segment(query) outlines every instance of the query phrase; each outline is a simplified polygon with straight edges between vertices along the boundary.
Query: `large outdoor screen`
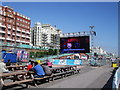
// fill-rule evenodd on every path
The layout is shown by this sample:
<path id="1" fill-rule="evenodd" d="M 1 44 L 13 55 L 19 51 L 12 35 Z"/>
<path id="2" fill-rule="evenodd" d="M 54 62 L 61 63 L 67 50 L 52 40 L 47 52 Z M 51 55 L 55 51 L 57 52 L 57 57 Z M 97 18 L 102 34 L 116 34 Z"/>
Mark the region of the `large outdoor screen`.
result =
<path id="1" fill-rule="evenodd" d="M 77 37 L 64 37 L 60 38 L 60 51 L 61 55 L 63 53 L 89 53 L 90 51 L 90 43 L 89 36 L 81 36 Z"/>

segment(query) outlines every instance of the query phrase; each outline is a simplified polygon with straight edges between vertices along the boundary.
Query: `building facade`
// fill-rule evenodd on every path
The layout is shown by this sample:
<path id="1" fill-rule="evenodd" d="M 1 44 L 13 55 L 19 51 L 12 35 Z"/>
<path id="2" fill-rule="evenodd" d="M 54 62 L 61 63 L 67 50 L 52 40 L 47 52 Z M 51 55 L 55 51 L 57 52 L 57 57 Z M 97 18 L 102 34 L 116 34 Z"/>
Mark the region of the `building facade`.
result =
<path id="1" fill-rule="evenodd" d="M 101 55 L 106 54 L 107 56 L 107 52 L 102 48 L 98 46 L 99 47 L 94 47 L 93 49 L 94 53 L 101 54 Z"/>
<path id="2" fill-rule="evenodd" d="M 0 6 L 0 43 L 6 44 L 10 44 L 12 45 L 16 44 L 17 45 L 21 44 L 30 45 L 30 25 L 31 21 L 29 17 L 26 16 L 14 11 L 13 8 L 12 8 L 8 6 Z"/>
<path id="3" fill-rule="evenodd" d="M 31 38 L 31 44 L 32 42 L 33 46 L 39 46 L 45 48 L 54 48 L 59 49 L 60 47 L 60 36 L 62 32 L 61 30 L 57 29 L 57 28 L 52 26 L 49 24 L 42 24 L 38 22 L 36 23 L 35 23 L 34 27 L 31 28 L 31 33 L 32 31 L 31 36 L 32 40 Z"/>

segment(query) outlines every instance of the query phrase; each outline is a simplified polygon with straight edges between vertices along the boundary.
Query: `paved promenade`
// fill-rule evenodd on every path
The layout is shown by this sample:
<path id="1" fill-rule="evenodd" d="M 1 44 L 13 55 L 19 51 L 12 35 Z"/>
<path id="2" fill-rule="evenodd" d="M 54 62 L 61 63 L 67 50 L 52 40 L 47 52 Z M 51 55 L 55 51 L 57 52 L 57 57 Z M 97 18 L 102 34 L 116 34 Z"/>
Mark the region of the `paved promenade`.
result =
<path id="1" fill-rule="evenodd" d="M 110 67 L 110 64 L 108 64 L 104 66 L 99 67 L 95 67 L 89 66 L 87 62 L 83 62 L 83 66 L 82 64 L 79 68 L 81 68 L 81 70 L 79 74 L 72 75 L 68 77 L 61 79 L 56 80 L 49 82 L 48 82 L 38 85 L 38 88 L 42 88 L 40 89 L 45 88 L 98 88 L 102 89 L 104 86 L 104 88 L 108 87 L 107 88 L 111 88 L 111 83 L 108 83 L 108 81 L 110 82 L 112 81 L 108 79 L 110 79 L 112 75 L 110 71 L 114 70 L 112 69 L 114 68 Z M 35 88 L 33 89 L 37 88 L 35 86 L 31 86 L 31 88 Z M 16 89 L 15 88 L 17 89 L 18 88 L 16 87 L 12 89 Z M 25 88 L 20 88 L 22 89 L 23 89 Z M 56 65 L 55 67 L 57 67 Z M 105 88 L 104 90 L 106 90 Z M 110 90 L 112 89 L 108 89 Z M 18 87 L 19 88 L 21 87 Z"/>
<path id="2" fill-rule="evenodd" d="M 107 81 L 109 80 L 111 76 L 111 72 L 109 72 L 113 70 L 112 66 L 111 68 L 110 65 L 100 66 L 102 67 L 95 67 L 87 66 L 83 65 L 85 66 L 81 67 L 81 72 L 79 74 L 68 77 L 60 80 L 56 80 L 56 81 L 44 84 L 39 86 L 39 88 L 101 88 L 105 87 L 106 84 L 107 86 Z M 108 86 L 106 87 L 110 87 L 112 86 Z"/>

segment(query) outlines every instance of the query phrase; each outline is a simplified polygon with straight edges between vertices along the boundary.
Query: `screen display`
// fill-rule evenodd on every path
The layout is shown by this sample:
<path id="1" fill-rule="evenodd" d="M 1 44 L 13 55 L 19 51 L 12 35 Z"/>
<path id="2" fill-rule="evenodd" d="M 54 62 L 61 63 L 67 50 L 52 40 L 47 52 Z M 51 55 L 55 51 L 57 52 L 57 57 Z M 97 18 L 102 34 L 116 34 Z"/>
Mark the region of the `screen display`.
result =
<path id="1" fill-rule="evenodd" d="M 90 51 L 90 46 L 89 42 L 90 44 L 89 36 L 81 36 L 77 37 L 66 37 L 60 38 L 60 51 L 61 55 L 63 53 L 89 53 Z"/>

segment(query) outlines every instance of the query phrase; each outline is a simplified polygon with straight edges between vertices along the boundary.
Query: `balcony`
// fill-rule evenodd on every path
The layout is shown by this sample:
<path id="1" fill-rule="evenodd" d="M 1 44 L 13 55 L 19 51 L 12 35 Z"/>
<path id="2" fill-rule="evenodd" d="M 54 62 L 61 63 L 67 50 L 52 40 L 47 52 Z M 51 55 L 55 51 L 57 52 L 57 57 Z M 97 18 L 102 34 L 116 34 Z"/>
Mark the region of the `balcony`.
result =
<path id="1" fill-rule="evenodd" d="M 10 30 L 9 32 L 8 30 L 8 34 L 11 34 Z"/>
<path id="2" fill-rule="evenodd" d="M 27 41 L 26 41 L 26 43 L 31 43 Z"/>
<path id="3" fill-rule="evenodd" d="M 11 29 L 11 26 L 8 26 L 9 29 Z"/>
<path id="4" fill-rule="evenodd" d="M 26 36 L 26 38 L 30 38 L 30 36 Z"/>
<path id="5" fill-rule="evenodd" d="M 13 16 L 8 14 L 7 15 L 8 17 L 13 18 Z"/>
<path id="6" fill-rule="evenodd" d="M 5 38 L 8 40 L 13 40 L 9 37 Z"/>
<path id="7" fill-rule="evenodd" d="M 25 32 L 28 34 L 30 34 L 30 32 L 28 31 Z"/>
<path id="8" fill-rule="evenodd" d="M 42 37 L 42 39 L 47 39 L 49 37 Z"/>
<path id="9" fill-rule="evenodd" d="M 17 39 L 16 41 L 18 42 L 22 42 L 21 41 Z"/>
<path id="10" fill-rule="evenodd" d="M 19 29 L 17 29 L 17 31 L 22 31 Z"/>
<path id="11" fill-rule="evenodd" d="M 0 39 L 5 39 L 5 37 L 0 36 Z"/>
<path id="12" fill-rule="evenodd" d="M 47 36 L 49 34 L 42 34 L 42 36 Z"/>
<path id="13" fill-rule="evenodd" d="M 15 41 L 15 39 L 12 39 L 12 41 Z"/>
<path id="14" fill-rule="evenodd" d="M 22 37 L 26 37 L 26 36 L 22 34 Z"/>
<path id="15" fill-rule="evenodd" d="M 16 36 L 21 36 L 21 35 L 17 33 Z"/>
<path id="16" fill-rule="evenodd" d="M 0 33 L 6 33 L 6 32 L 0 29 Z"/>
<path id="17" fill-rule="evenodd" d="M 23 29 L 22 32 L 26 33 L 25 29 L 24 31 Z"/>
<path id="18" fill-rule="evenodd" d="M 15 30 L 15 28 L 12 29 Z"/>
<path id="19" fill-rule="evenodd" d="M 20 42 L 26 43 L 26 41 L 22 41 Z"/>
<path id="20" fill-rule="evenodd" d="M 0 25 L 0 27 L 6 28 L 6 26 L 4 24 L 3 26 L 1 22 Z"/>
<path id="21" fill-rule="evenodd" d="M 15 33 L 12 33 L 12 35 L 15 35 Z"/>

